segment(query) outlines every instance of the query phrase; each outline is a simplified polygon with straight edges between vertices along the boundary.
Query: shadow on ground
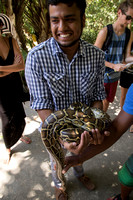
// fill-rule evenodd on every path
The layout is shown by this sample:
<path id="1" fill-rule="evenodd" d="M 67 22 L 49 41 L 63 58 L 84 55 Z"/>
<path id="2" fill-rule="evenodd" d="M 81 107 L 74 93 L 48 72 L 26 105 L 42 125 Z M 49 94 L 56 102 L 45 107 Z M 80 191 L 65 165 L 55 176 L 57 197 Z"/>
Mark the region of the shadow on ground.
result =
<path id="1" fill-rule="evenodd" d="M 42 143 L 40 134 L 38 130 L 39 125 L 40 121 L 36 113 L 30 109 L 28 101 L 24 106 L 26 111 L 27 117 L 27 123 L 25 133 L 27 135 L 32 139 L 32 144 L 25 144 L 19 141 L 13 148 L 13 154 L 9 165 L 8 166 L 3 163 L 5 152 L 5 148 L 3 142 L 2 137 L 0 137 L 0 174 L 1 179 L 0 184 L 0 199 L 5 200 L 50 200 L 55 199 L 54 192 L 54 186 L 52 180 L 49 159 L 48 154 L 44 147 Z M 92 180 L 96 185 L 96 189 L 91 192 L 87 191 L 78 180 L 74 176 L 71 168 L 66 175 L 67 183 L 67 189 L 69 196 L 69 200 L 105 200 L 109 197 L 120 192 L 120 188 L 118 178 L 117 176 L 118 172 L 128 157 L 132 152 L 132 147 L 133 135 L 127 131 L 113 146 L 104 152 L 85 162 L 84 165 L 85 172 Z M 117 95 L 113 104 L 109 108 L 108 112 L 112 119 L 117 115 L 120 110 L 119 104 L 120 94 L 120 89 L 118 86 Z M 133 198 L 133 194 L 131 194 L 132 199 Z"/>

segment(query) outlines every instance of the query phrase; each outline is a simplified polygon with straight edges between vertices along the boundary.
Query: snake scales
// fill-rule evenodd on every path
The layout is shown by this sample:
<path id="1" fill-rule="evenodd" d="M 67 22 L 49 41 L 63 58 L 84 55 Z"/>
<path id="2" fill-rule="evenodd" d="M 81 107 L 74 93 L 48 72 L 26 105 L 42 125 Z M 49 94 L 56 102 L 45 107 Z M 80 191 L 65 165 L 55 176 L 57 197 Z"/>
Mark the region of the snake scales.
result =
<path id="1" fill-rule="evenodd" d="M 60 179 L 62 186 L 65 191 L 66 187 L 65 180 L 63 173 L 62 175 L 62 169 L 64 164 L 64 160 L 65 158 L 63 149 L 61 146 L 59 139 L 60 138 L 64 141 L 71 142 L 75 142 L 79 143 L 80 141 L 80 137 L 82 132 L 87 131 L 91 133 L 91 129 L 96 128 L 98 128 L 101 133 L 105 129 L 106 129 L 111 121 L 109 115 L 106 113 L 97 108 L 91 107 L 91 108 L 84 104 L 80 103 L 74 103 L 67 109 L 65 109 L 57 111 L 49 115 L 45 121 L 43 123 L 41 133 L 42 140 L 46 148 L 53 157 L 56 162 L 56 169 L 59 180 Z"/>

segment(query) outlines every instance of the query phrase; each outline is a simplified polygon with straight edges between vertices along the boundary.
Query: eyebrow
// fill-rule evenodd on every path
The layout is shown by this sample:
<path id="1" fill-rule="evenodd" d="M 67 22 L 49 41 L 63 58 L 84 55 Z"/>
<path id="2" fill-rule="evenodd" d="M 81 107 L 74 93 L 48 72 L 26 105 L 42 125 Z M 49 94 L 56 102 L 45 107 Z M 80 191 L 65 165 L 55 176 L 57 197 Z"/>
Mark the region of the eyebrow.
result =
<path id="1" fill-rule="evenodd" d="M 67 15 L 63 17 L 65 18 L 74 17 L 76 15 L 74 14 L 70 14 L 72 15 Z M 57 19 L 59 17 L 54 16 L 50 16 L 50 18 L 54 18 Z"/>

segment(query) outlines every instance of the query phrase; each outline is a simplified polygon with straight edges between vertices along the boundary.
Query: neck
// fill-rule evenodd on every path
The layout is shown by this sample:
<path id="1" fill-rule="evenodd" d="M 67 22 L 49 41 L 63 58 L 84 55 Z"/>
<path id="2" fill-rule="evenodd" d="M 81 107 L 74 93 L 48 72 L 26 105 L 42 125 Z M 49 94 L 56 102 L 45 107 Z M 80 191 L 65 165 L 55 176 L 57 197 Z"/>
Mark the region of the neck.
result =
<path id="1" fill-rule="evenodd" d="M 125 31 L 125 27 L 121 26 L 121 25 L 118 21 L 118 19 L 113 25 L 113 29 L 114 31 L 118 36 L 123 34 Z"/>
<path id="2" fill-rule="evenodd" d="M 70 62 L 72 60 L 77 51 L 79 46 L 79 42 L 77 43 L 72 46 L 68 47 L 64 47 L 60 46 L 63 51 L 67 56 L 67 57 L 69 60 Z"/>

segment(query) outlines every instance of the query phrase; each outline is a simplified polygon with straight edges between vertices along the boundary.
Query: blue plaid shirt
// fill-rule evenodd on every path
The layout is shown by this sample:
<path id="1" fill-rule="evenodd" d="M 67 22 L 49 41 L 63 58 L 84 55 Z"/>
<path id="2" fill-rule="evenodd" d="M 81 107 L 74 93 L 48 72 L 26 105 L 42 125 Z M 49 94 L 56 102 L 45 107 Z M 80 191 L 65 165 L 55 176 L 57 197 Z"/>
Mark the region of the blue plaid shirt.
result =
<path id="1" fill-rule="evenodd" d="M 33 48 L 28 54 L 26 62 L 25 75 L 28 86 L 30 91 L 31 101 L 31 108 L 36 110 L 45 109 L 52 109 L 56 111 L 61 109 L 68 108 L 71 103 L 76 102 L 80 102 L 84 103 L 88 105 L 95 101 L 102 100 L 105 98 L 104 83 L 104 73 L 105 69 L 104 60 L 104 55 L 103 51 L 84 41 L 80 40 L 80 43 L 78 51 L 70 62 L 67 57 L 63 52 L 53 37 L 42 43 Z"/>
<path id="2" fill-rule="evenodd" d="M 111 63 L 117 64 L 118 63 L 122 63 L 123 59 L 123 50 L 125 45 L 125 41 L 126 35 L 124 32 L 123 34 L 119 36 L 113 31 L 112 39 L 110 45 L 109 44 L 108 48 L 105 52 L 105 60 Z M 107 68 L 106 66 L 105 71 L 108 72 L 114 71 L 115 70 L 108 67 Z"/>

